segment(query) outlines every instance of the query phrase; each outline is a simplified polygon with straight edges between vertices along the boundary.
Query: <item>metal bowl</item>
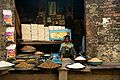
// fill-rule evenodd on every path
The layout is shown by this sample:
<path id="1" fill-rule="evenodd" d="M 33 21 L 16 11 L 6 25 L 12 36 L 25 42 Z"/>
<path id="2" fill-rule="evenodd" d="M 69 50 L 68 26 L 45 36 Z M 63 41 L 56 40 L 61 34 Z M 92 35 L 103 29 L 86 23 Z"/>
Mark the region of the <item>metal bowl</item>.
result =
<path id="1" fill-rule="evenodd" d="M 74 62 L 85 63 L 88 61 L 86 60 L 74 60 Z"/>
<path id="2" fill-rule="evenodd" d="M 13 67 L 11 66 L 7 66 L 5 67 L 0 67 L 0 70 L 7 70 Z"/>
<path id="3" fill-rule="evenodd" d="M 101 65 L 103 62 L 89 62 L 87 63 L 93 66 Z"/>

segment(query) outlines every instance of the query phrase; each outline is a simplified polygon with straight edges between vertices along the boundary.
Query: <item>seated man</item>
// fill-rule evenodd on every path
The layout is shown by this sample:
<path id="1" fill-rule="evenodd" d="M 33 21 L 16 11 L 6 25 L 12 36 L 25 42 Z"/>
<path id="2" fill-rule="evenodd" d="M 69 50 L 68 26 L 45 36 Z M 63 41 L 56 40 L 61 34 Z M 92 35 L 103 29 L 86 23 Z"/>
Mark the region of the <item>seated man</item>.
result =
<path id="1" fill-rule="evenodd" d="M 60 49 L 61 58 L 68 58 L 75 59 L 75 58 L 77 54 L 74 48 L 74 46 L 72 42 L 71 44 L 70 37 L 69 35 L 66 35 L 64 39 L 64 42 L 61 44 Z"/>

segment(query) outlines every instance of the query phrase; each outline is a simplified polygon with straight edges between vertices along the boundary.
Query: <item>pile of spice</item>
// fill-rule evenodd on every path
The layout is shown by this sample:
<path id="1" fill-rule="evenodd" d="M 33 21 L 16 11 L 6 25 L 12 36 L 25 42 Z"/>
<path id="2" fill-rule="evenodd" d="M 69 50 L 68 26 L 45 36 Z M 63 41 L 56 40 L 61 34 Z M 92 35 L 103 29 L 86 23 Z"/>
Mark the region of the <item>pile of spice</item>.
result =
<path id="1" fill-rule="evenodd" d="M 33 64 L 29 64 L 25 62 L 22 62 L 18 64 L 14 67 L 19 68 L 33 68 L 35 66 Z"/>
<path id="2" fill-rule="evenodd" d="M 61 65 L 55 63 L 50 60 L 49 60 L 37 66 L 40 68 L 52 69 L 61 67 Z"/>
<path id="3" fill-rule="evenodd" d="M 36 50 L 36 48 L 31 46 L 25 45 L 27 46 L 25 46 L 20 50 Z"/>

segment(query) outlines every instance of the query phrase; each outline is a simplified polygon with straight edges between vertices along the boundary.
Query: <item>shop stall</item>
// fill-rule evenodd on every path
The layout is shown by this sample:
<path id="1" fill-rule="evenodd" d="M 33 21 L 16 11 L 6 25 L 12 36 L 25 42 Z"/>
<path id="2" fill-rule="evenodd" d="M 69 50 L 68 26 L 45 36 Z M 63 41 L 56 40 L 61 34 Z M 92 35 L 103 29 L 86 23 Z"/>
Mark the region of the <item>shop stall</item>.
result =
<path id="1" fill-rule="evenodd" d="M 77 0 L 65 0 L 67 1 L 61 0 L 31 0 L 28 3 L 27 0 L 1 0 L 0 3 L 1 4 L 0 11 L 0 37 L 1 35 L 0 44 L 0 80 L 19 80 L 23 79 L 30 80 L 120 80 L 120 70 L 119 37 L 119 21 L 120 15 L 119 10 L 120 2 L 117 0 L 81 0 L 83 1 Z M 60 44 L 63 43 L 65 35 L 69 35 L 72 40 L 73 44 L 75 44 L 75 49 L 77 53 L 76 57 L 74 59 L 66 58 L 61 58 L 59 50 L 60 50 Z M 77 9 L 82 9 L 80 11 Z"/>

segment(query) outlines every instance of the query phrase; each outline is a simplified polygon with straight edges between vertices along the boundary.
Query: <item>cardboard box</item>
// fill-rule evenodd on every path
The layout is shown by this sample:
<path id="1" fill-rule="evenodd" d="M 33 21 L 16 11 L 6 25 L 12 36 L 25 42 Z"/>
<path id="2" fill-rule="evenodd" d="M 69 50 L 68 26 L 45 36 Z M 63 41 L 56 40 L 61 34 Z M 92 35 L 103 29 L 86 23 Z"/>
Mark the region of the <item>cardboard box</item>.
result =
<path id="1" fill-rule="evenodd" d="M 31 29 L 30 24 L 21 24 L 22 26 L 21 30 L 22 32 L 22 39 L 25 40 L 31 40 Z"/>

